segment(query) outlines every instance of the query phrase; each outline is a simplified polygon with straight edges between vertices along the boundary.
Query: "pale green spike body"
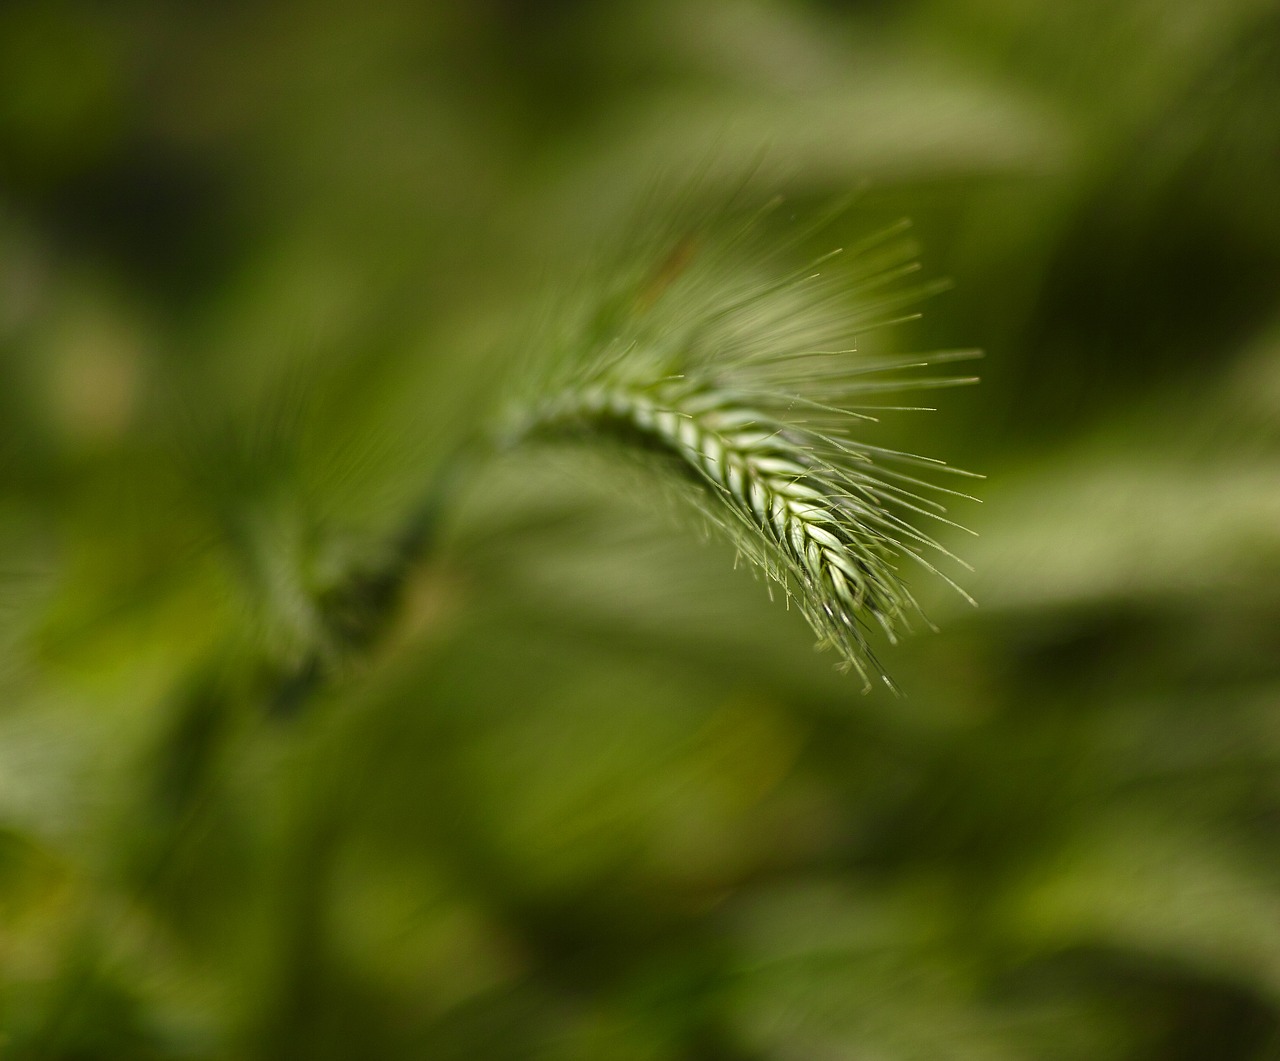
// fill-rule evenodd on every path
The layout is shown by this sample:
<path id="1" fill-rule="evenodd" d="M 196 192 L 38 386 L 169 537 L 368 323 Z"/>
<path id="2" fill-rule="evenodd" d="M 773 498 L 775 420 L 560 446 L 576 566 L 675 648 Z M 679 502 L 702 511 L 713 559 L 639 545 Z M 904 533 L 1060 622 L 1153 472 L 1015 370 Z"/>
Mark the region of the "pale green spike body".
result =
<path id="1" fill-rule="evenodd" d="M 802 428 L 783 424 L 734 397 L 733 392 L 686 379 L 660 384 L 591 386 L 571 389 L 546 402 L 527 420 L 522 433 L 626 431 L 679 458 L 687 469 L 712 487 L 729 514 L 753 533 L 734 536 L 741 549 L 788 589 L 825 644 L 833 644 L 866 681 L 871 671 L 879 672 L 860 624 L 860 616 L 872 618 L 891 638 L 905 623 L 910 598 L 900 586 L 892 561 L 898 551 L 880 529 L 892 518 L 887 511 L 853 499 L 819 458 Z M 761 531 L 768 548 L 759 548 Z"/>

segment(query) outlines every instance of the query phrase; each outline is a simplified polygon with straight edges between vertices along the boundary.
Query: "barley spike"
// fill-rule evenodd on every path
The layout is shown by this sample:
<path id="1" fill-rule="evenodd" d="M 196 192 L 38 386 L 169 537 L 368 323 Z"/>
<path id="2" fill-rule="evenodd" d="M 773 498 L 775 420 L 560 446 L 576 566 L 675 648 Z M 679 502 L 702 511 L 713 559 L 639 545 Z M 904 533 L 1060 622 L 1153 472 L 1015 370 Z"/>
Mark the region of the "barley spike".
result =
<path id="1" fill-rule="evenodd" d="M 851 304 L 839 280 L 809 269 L 790 274 L 786 282 L 720 280 L 683 253 L 678 274 L 664 263 L 660 290 L 643 274 L 635 285 L 638 297 L 613 300 L 624 308 L 601 325 L 598 314 L 588 319 L 585 335 L 564 337 L 557 345 L 563 356 L 501 423 L 500 445 L 547 437 L 614 438 L 645 452 L 658 453 L 700 486 L 698 507 L 759 570 L 781 585 L 815 629 L 821 647 L 832 647 L 868 688 L 876 677 L 893 690 L 868 641 L 867 630 L 877 627 L 892 644 L 922 614 L 901 569 L 904 560 L 920 565 L 963 593 L 926 555 L 931 552 L 952 558 L 943 545 L 917 525 L 922 518 L 955 527 L 941 501 L 914 491 L 920 489 L 966 497 L 896 469 L 952 471 L 941 462 L 864 443 L 859 428 L 875 420 L 863 398 L 903 390 L 972 382 L 972 377 L 913 377 L 904 373 L 973 355 L 967 351 L 909 358 L 860 356 L 850 339 L 886 321 Z M 895 312 L 906 296 L 891 300 Z"/>

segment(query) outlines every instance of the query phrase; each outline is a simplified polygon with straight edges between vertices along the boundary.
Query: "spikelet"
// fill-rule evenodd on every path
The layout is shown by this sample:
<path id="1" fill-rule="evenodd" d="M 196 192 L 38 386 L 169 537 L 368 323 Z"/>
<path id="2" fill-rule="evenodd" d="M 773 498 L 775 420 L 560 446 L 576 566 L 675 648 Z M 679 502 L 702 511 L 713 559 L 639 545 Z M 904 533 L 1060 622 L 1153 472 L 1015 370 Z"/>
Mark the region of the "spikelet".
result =
<path id="1" fill-rule="evenodd" d="M 892 688 L 866 637 L 871 624 L 893 642 L 922 615 L 902 570 L 905 561 L 920 565 L 965 593 L 937 569 L 928 554 L 951 555 L 918 524 L 922 518 L 951 523 L 935 493 L 968 496 L 921 479 L 919 468 L 967 474 L 927 458 L 880 448 L 861 440 L 869 421 L 867 396 L 972 382 L 972 377 L 909 376 L 912 370 L 976 355 L 967 351 L 912 358 L 868 358 L 851 347 L 858 333 L 889 323 L 900 310 L 929 292 L 898 283 L 914 269 L 910 248 L 890 243 L 896 228 L 859 248 L 852 270 L 826 275 L 828 257 L 799 271 L 741 279 L 740 248 L 746 228 L 728 245 L 708 245 L 684 236 L 655 268 L 635 273 L 560 334 L 551 359 L 530 373 L 535 384 L 503 419 L 500 434 L 505 445 L 547 437 L 612 438 L 640 450 L 659 453 L 699 484 L 698 508 L 761 571 L 782 586 L 812 625 L 822 647 L 833 647 L 869 688 L 874 675 Z"/>

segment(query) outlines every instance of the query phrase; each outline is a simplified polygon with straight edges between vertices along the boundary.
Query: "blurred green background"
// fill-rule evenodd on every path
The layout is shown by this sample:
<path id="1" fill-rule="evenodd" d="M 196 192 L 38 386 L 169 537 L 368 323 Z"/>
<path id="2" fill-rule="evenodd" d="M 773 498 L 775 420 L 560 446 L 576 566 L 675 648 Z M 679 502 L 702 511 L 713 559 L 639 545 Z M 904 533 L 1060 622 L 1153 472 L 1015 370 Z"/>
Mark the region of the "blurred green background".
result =
<path id="1" fill-rule="evenodd" d="M 261 2 L 211 5 L 8 0 L 0 20 L 0 1058 L 466 1058 L 784 1061 L 1265 1059 L 1280 1057 L 1280 14 L 1274 0 L 968 0 Z M 787 224 L 862 190 L 815 253 L 910 215 L 927 273 L 956 285 L 884 340 L 901 351 L 981 345 L 983 383 L 877 428 L 887 440 L 990 475 L 961 515 L 982 537 L 946 536 L 977 570 L 963 579 L 979 610 L 921 584 L 941 631 L 883 653 L 906 697 L 867 696 L 812 650 L 805 624 L 637 487 L 619 492 L 591 459 L 526 453 L 477 471 L 410 579 L 398 618 L 339 666 L 311 675 L 319 608 L 356 572 L 378 569 L 388 538 L 487 401 L 522 320 L 644 218 L 642 202 L 698 192 L 710 217 L 756 167 L 787 197 Z"/>

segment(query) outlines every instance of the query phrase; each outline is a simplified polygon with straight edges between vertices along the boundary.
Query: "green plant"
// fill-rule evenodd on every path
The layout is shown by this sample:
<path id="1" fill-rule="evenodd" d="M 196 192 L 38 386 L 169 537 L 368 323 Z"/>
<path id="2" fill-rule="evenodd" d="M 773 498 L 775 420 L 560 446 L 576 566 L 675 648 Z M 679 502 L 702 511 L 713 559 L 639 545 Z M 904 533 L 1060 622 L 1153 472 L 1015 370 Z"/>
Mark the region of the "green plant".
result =
<path id="1" fill-rule="evenodd" d="M 863 628 L 873 622 L 892 643 L 922 613 L 900 566 L 913 561 L 967 595 L 931 561 L 929 553 L 955 559 L 935 538 L 911 522 L 911 516 L 953 524 L 935 493 L 966 497 L 913 474 L 918 468 L 967 475 L 939 461 L 871 445 L 858 432 L 874 419 L 868 396 L 975 382 L 973 377 L 912 376 L 910 371 L 975 356 L 970 350 L 907 358 L 859 355 L 857 335 L 885 324 L 931 289 L 897 284 L 917 268 L 905 244 L 872 255 L 875 246 L 898 232 L 899 225 L 855 249 L 862 272 L 823 271 L 844 253 L 836 250 L 794 272 L 777 267 L 783 253 L 764 254 L 762 275 L 744 278 L 726 268 L 727 251 L 684 234 L 654 266 L 627 275 L 578 326 L 559 337 L 559 361 L 550 372 L 535 364 L 536 391 L 515 404 L 500 434 L 506 445 L 555 435 L 613 439 L 665 458 L 664 463 L 697 485 L 688 495 L 705 519 L 725 534 L 742 556 L 793 599 L 825 647 L 832 647 L 869 688 L 873 675 L 892 685 L 877 660 Z M 754 230 L 757 217 L 748 222 L 739 240 Z"/>
<path id="2" fill-rule="evenodd" d="M 319 602 L 326 643 L 285 679 L 277 697 L 290 704 L 324 673 L 326 658 L 369 645 L 393 609 L 400 585 L 413 563 L 428 549 L 442 512 L 476 465 L 516 447 L 569 439 L 645 456 L 705 521 L 732 542 L 739 556 L 779 587 L 813 626 L 821 648 L 832 648 L 869 690 L 875 677 L 895 689 L 876 656 L 867 632 L 872 626 L 892 642 L 924 617 L 903 567 L 913 563 L 970 597 L 934 563 L 939 556 L 964 565 L 919 524 L 932 520 L 955 527 L 938 495 L 973 499 L 921 476 L 933 473 L 972 476 L 941 461 L 872 444 L 861 437 L 877 411 L 923 408 L 873 404 L 887 394 L 973 383 L 976 377 L 920 374 L 919 369 L 978 356 L 963 350 L 908 357 L 860 353 L 858 336 L 904 319 L 902 312 L 936 287 L 901 283 L 919 268 L 898 224 L 851 249 L 831 252 L 797 270 L 785 265 L 801 235 L 770 243 L 759 228 L 776 203 L 750 215 L 726 241 L 690 226 L 671 225 L 636 251 L 612 281 L 584 284 L 574 304 L 563 307 L 500 390 L 497 413 L 445 463 L 412 517 L 377 565 L 339 583 Z"/>

